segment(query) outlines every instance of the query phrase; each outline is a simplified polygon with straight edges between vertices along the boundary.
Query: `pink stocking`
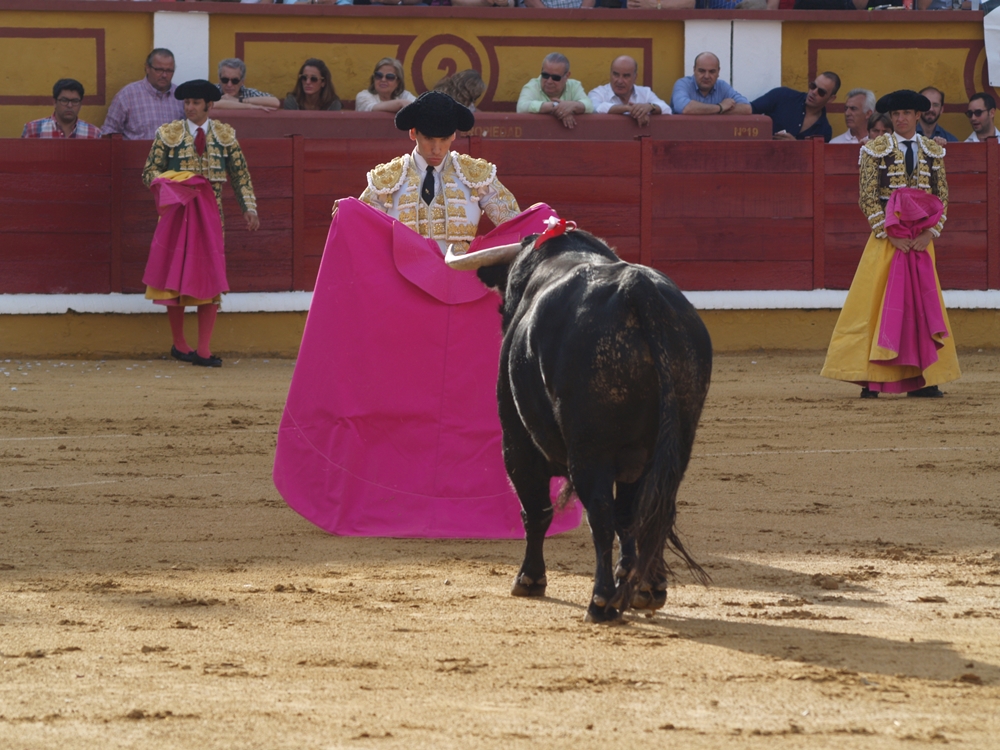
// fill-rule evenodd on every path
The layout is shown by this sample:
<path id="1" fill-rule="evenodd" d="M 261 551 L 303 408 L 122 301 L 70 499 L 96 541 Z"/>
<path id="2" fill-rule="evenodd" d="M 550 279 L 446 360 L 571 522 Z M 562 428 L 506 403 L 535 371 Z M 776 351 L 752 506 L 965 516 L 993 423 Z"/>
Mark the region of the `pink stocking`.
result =
<path id="1" fill-rule="evenodd" d="M 168 305 L 166 309 L 173 340 L 173 346 L 182 353 L 186 354 L 191 351 L 191 347 L 187 344 L 184 333 L 184 317 L 185 307 L 178 305 Z"/>
<path id="2" fill-rule="evenodd" d="M 206 304 L 197 306 L 198 322 L 198 345 L 197 352 L 200 357 L 205 358 L 211 357 L 210 342 L 216 319 L 218 307 L 214 304 Z"/>

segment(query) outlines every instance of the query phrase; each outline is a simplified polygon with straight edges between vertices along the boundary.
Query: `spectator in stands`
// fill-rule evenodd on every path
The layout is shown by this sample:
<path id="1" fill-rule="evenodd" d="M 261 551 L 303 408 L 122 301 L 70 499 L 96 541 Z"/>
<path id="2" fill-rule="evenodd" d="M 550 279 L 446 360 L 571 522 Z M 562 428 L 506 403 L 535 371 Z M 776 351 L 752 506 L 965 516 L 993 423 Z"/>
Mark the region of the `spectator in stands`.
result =
<path id="1" fill-rule="evenodd" d="M 574 128 L 576 124 L 576 114 L 593 113 L 594 105 L 586 94 L 580 81 L 570 79 L 570 63 L 567 57 L 557 52 L 552 52 L 543 59 L 540 76 L 531 80 L 523 86 L 516 107 L 518 113 L 550 114 L 557 118 L 566 128 Z"/>
<path id="2" fill-rule="evenodd" d="M 101 130 L 103 136 L 120 132 L 126 140 L 152 140 L 159 126 L 184 117 L 184 104 L 173 97 L 176 87 L 172 83 L 175 67 L 174 55 L 169 49 L 158 48 L 151 51 L 145 62 L 145 79 L 125 85 L 114 97 Z"/>
<path id="3" fill-rule="evenodd" d="M 640 126 L 647 126 L 651 115 L 670 114 L 671 108 L 654 93 L 650 87 L 636 85 L 637 69 L 637 61 L 630 56 L 619 56 L 612 62 L 610 70 L 610 82 L 592 90 L 587 94 L 594 106 L 594 112 L 600 114 L 621 114 L 632 118 Z"/>
<path id="4" fill-rule="evenodd" d="M 230 58 L 221 61 L 218 66 L 219 88 L 222 98 L 214 106 L 215 110 L 230 109 L 255 109 L 272 111 L 281 107 L 281 101 L 270 94 L 245 86 L 246 66 L 244 62 L 238 58 Z"/>
<path id="5" fill-rule="evenodd" d="M 329 70 L 324 61 L 316 58 L 308 58 L 301 67 L 294 90 L 286 95 L 283 105 L 285 110 L 340 111 L 343 105 L 336 94 Z"/>
<path id="6" fill-rule="evenodd" d="M 826 105 L 835 99 L 841 83 L 838 74 L 829 71 L 820 74 L 809 86 L 809 92 L 799 92 L 787 87 L 780 87 L 773 89 L 752 102 L 752 110 L 754 114 L 764 114 L 772 119 L 773 137 L 778 140 L 798 140 L 822 136 L 827 143 L 832 139 L 832 128 L 827 119 Z"/>
<path id="7" fill-rule="evenodd" d="M 101 129 L 78 118 L 84 95 L 84 86 L 74 79 L 61 79 L 53 85 L 53 97 L 55 101 L 53 116 L 25 123 L 21 138 L 100 138 Z"/>
<path id="8" fill-rule="evenodd" d="M 884 113 L 875 112 L 868 118 L 868 141 L 873 140 L 882 134 L 894 132 L 894 127 L 888 114 Z"/>
<path id="9" fill-rule="evenodd" d="M 965 142 L 983 142 L 991 138 L 1000 138 L 1000 131 L 994 124 L 994 119 L 996 108 L 995 101 L 991 95 L 984 93 L 978 93 L 970 99 L 966 113 L 974 132 L 967 138 Z"/>
<path id="10" fill-rule="evenodd" d="M 535 8 L 562 9 L 568 9 L 591 8 L 595 7 L 595 0 L 521 0 L 522 7 Z"/>
<path id="11" fill-rule="evenodd" d="M 694 60 L 693 75 L 679 79 L 673 87 L 672 102 L 673 109 L 676 114 L 694 115 L 719 115 L 724 114 L 747 115 L 751 114 L 751 106 L 749 100 L 737 91 L 727 82 L 719 79 L 720 71 L 720 62 L 717 56 L 710 52 L 701 52 Z"/>
<path id="12" fill-rule="evenodd" d="M 479 72 L 473 69 L 467 69 L 442 79 L 434 86 L 433 90 L 445 93 L 474 112 L 476 108 L 476 101 L 482 96 L 486 89 L 486 85 Z"/>
<path id="13" fill-rule="evenodd" d="M 355 101 L 355 111 L 372 111 L 397 112 L 415 100 L 415 96 L 405 89 L 405 81 L 402 64 L 399 60 L 386 57 L 378 61 L 371 77 L 368 89 L 357 94 Z"/>
<path id="14" fill-rule="evenodd" d="M 694 9 L 696 6 L 695 0 L 628 0 L 624 3 L 628 8 L 639 9 L 671 10 L 678 9 Z M 597 4 L 604 7 L 618 7 L 604 0 Z"/>
<path id="15" fill-rule="evenodd" d="M 918 130 L 924 137 L 933 139 L 939 145 L 943 146 L 950 142 L 957 142 L 957 138 L 937 124 L 942 113 L 945 99 L 943 92 L 934 87 L 927 87 L 918 92 L 929 100 L 931 107 L 927 112 L 921 113 L 918 125 Z"/>
<path id="16" fill-rule="evenodd" d="M 848 131 L 830 140 L 831 144 L 858 144 L 865 143 L 868 139 L 868 121 L 874 111 L 876 100 L 873 91 L 857 88 L 849 91 L 845 103 L 845 121 Z"/>

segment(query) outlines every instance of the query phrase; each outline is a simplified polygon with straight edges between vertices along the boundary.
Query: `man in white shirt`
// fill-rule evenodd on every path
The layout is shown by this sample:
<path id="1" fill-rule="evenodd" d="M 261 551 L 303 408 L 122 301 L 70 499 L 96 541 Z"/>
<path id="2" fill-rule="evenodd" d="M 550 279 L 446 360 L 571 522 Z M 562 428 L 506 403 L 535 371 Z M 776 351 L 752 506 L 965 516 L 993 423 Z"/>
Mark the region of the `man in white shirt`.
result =
<path id="1" fill-rule="evenodd" d="M 845 120 L 848 130 L 843 134 L 831 139 L 830 144 L 861 144 L 868 141 L 868 120 L 874 111 L 876 102 L 874 93 L 869 90 L 858 88 L 849 91 L 845 104 Z"/>
<path id="2" fill-rule="evenodd" d="M 670 114 L 671 110 L 668 104 L 657 96 L 650 87 L 634 85 L 637 75 L 637 62 L 629 56 L 620 56 L 613 61 L 610 72 L 610 82 L 596 88 L 589 92 L 588 96 L 594 104 L 594 112 L 598 114 L 621 114 L 631 117 L 640 126 L 648 125 L 650 116 L 660 114 Z"/>
<path id="3" fill-rule="evenodd" d="M 991 95 L 984 93 L 978 93 L 970 99 L 966 113 L 974 132 L 967 138 L 965 142 L 981 142 L 991 138 L 1000 138 L 1000 129 L 995 128 L 994 121 L 996 106 L 995 101 Z"/>

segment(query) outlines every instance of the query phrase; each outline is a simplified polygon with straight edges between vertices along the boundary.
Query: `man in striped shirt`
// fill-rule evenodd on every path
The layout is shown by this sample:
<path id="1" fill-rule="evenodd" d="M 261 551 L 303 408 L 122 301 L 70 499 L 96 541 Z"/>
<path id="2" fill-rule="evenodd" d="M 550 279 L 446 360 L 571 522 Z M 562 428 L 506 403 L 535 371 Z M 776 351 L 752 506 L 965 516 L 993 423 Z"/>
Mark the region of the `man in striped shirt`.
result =
<path id="1" fill-rule="evenodd" d="M 114 97 L 101 130 L 102 135 L 121 133 L 126 140 L 153 140 L 158 126 L 184 118 L 184 105 L 174 97 L 175 86 L 171 82 L 176 68 L 173 54 L 169 49 L 156 48 L 147 57 L 145 68 L 146 78 L 125 86 Z"/>
<path id="2" fill-rule="evenodd" d="M 74 79 L 61 79 L 53 86 L 53 97 L 55 101 L 55 108 L 52 116 L 25 123 L 21 138 L 100 138 L 100 128 L 79 119 L 79 112 L 84 96 L 84 86 Z"/>

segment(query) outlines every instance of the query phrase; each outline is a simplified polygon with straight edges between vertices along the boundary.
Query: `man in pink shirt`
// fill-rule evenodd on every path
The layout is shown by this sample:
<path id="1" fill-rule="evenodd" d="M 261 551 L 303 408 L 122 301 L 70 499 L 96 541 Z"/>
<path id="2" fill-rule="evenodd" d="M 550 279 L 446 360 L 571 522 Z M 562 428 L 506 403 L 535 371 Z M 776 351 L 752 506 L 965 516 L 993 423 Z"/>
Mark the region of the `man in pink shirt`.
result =
<path id="1" fill-rule="evenodd" d="M 84 86 L 74 79 L 60 79 L 53 87 L 53 95 L 55 106 L 53 116 L 25 123 L 21 138 L 100 138 L 101 129 L 78 118 L 84 95 Z"/>
<path id="2" fill-rule="evenodd" d="M 169 49 L 157 48 L 150 53 L 145 64 L 145 79 L 124 86 L 114 97 L 101 130 L 101 135 L 121 133 L 126 140 L 153 140 L 158 126 L 184 118 L 184 105 L 174 97 L 175 86 L 171 82 L 176 68 L 173 54 Z"/>

